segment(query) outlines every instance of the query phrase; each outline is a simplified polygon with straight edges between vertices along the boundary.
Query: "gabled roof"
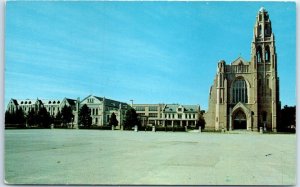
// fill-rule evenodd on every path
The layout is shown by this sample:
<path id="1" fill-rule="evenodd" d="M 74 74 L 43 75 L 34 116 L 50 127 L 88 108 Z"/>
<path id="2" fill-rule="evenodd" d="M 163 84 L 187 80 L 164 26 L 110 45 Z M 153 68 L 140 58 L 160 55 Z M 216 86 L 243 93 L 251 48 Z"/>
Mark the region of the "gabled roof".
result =
<path id="1" fill-rule="evenodd" d="M 77 100 L 66 98 L 65 98 L 67 102 L 71 105 L 75 105 Z"/>
<path id="2" fill-rule="evenodd" d="M 185 111 L 193 112 L 197 112 L 199 109 L 199 105 L 181 105 L 184 107 Z"/>
<path id="3" fill-rule="evenodd" d="M 184 112 L 197 112 L 199 109 L 199 105 L 187 105 L 171 104 L 166 104 L 164 108 L 164 112 L 172 112 L 176 113 L 178 108 L 181 107 L 182 107 Z"/>
<path id="4" fill-rule="evenodd" d="M 96 98 L 100 101 L 103 101 L 103 97 L 93 96 Z"/>
<path id="5" fill-rule="evenodd" d="M 17 105 L 18 105 L 18 103 L 16 99 L 11 99 L 14 104 Z"/>
<path id="6" fill-rule="evenodd" d="M 81 102 L 85 100 L 91 96 L 93 95 L 88 95 L 88 96 L 81 100 L 80 102 Z"/>
<path id="7" fill-rule="evenodd" d="M 81 101 L 81 102 L 91 97 L 92 97 L 100 101 L 104 101 L 105 106 L 113 107 L 115 108 L 119 108 L 121 103 L 122 107 L 123 108 L 127 108 L 127 105 L 129 104 L 126 103 L 114 100 L 105 98 L 106 97 L 102 97 L 90 95 L 88 96 L 82 100 Z M 76 100 L 73 101 L 76 102 Z"/>
<path id="8" fill-rule="evenodd" d="M 35 104 L 37 100 L 27 99 L 18 99 L 15 101 L 19 104 L 17 105 L 30 105 Z"/>
<path id="9" fill-rule="evenodd" d="M 117 101 L 110 99 L 105 98 L 105 106 L 115 107 L 119 107 L 121 103 L 123 107 L 124 106 L 129 105 L 126 103 L 122 103 L 124 102 Z"/>
<path id="10" fill-rule="evenodd" d="M 60 104 L 61 101 L 56 99 L 55 101 L 55 99 L 51 100 L 43 99 L 11 99 L 12 102 L 16 105 L 26 106 L 27 105 L 33 105 L 37 103 L 39 103 L 45 105 L 55 105 Z"/>
<path id="11" fill-rule="evenodd" d="M 92 97 L 95 98 L 100 101 L 103 101 L 103 98 L 101 97 L 90 95 L 88 95 L 88 96 L 84 98 L 84 99 L 80 101 L 80 103 L 87 99 L 88 98 Z"/>
<path id="12" fill-rule="evenodd" d="M 179 108 L 179 104 L 166 104 L 163 110 L 165 112 L 172 112 L 176 113 L 177 111 L 178 106 Z"/>
<path id="13" fill-rule="evenodd" d="M 52 100 L 48 99 L 41 99 L 43 100 L 38 100 L 40 101 L 45 105 L 58 105 L 63 101 L 56 99 L 50 99 Z"/>
<path id="14" fill-rule="evenodd" d="M 249 62 L 248 62 L 241 57 L 239 57 L 230 64 L 232 65 L 241 65 L 239 64 L 245 65 L 249 65 Z"/>

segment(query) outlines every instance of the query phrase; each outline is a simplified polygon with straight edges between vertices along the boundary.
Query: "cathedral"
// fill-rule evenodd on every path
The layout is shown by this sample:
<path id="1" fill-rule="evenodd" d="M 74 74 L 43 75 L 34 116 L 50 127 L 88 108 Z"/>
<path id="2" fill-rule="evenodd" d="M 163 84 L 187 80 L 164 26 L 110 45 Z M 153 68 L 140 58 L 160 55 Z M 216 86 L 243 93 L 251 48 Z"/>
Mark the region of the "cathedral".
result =
<path id="1" fill-rule="evenodd" d="M 204 116 L 206 121 L 206 129 L 217 130 L 230 130 L 243 129 L 256 131 L 262 128 L 267 131 L 272 131 L 276 132 L 278 122 L 280 106 L 279 95 L 279 79 L 277 73 L 277 59 L 275 43 L 275 37 L 272 31 L 272 24 L 268 12 L 262 6 L 258 13 L 254 27 L 253 38 L 251 45 L 251 58 L 249 62 L 240 57 L 235 60 L 228 65 L 224 60 L 218 61 L 216 77 L 210 89 L 209 98 L 209 107 L 207 112 Z"/>

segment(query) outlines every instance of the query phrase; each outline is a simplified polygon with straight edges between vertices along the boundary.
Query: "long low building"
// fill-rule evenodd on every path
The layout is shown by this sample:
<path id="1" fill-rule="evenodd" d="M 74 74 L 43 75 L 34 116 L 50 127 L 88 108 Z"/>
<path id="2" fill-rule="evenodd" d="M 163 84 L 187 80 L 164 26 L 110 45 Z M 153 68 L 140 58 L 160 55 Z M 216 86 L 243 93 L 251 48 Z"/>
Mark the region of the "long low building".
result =
<path id="1" fill-rule="evenodd" d="M 47 110 L 52 117 L 55 117 L 60 110 L 66 105 L 71 107 L 73 112 L 73 115 L 76 116 L 77 111 L 76 106 L 77 100 L 76 100 L 68 98 L 61 99 L 63 100 L 55 99 L 50 100 L 48 99 L 40 99 L 36 98 L 38 99 L 11 99 L 8 104 L 7 109 L 7 111 L 11 112 L 11 113 L 16 111 L 18 109 L 22 109 L 25 115 L 27 115 L 31 109 L 37 111 L 43 107 Z M 75 117 L 74 116 L 73 123 L 77 123 L 77 118 Z"/>
<path id="2" fill-rule="evenodd" d="M 44 107 L 49 113 L 54 118 L 60 110 L 61 111 L 64 106 L 71 106 L 73 113 L 74 117 L 72 121 L 73 124 L 78 125 L 78 114 L 81 107 L 85 104 L 90 108 L 91 112 L 92 121 L 92 125 L 99 126 L 104 126 L 109 124 L 110 117 L 114 112 L 116 116 L 119 123 L 117 127 L 118 129 L 122 125 L 123 117 L 129 105 L 125 103 L 105 98 L 106 97 L 101 97 L 90 95 L 82 100 L 78 99 L 73 99 L 65 98 L 61 100 L 57 99 L 51 99 L 53 100 L 45 99 L 11 99 L 8 104 L 7 111 L 14 112 L 18 109 L 22 109 L 26 116 L 30 110 L 38 111 L 40 108 Z"/>
<path id="3" fill-rule="evenodd" d="M 192 126 L 196 125 L 200 112 L 200 106 L 198 105 L 163 104 L 135 104 L 131 106 L 126 103 L 102 97 L 90 95 L 81 100 L 79 98 L 73 99 L 65 98 L 61 100 L 57 99 L 50 100 L 44 99 L 11 99 L 7 107 L 7 111 L 12 112 L 16 111 L 16 109 L 22 109 L 26 116 L 31 109 L 38 111 L 42 107 L 46 108 L 46 109 L 52 117 L 55 117 L 59 111 L 61 111 L 64 106 L 71 106 L 74 117 L 72 121 L 72 124 L 78 125 L 78 114 L 82 105 L 87 105 L 91 112 L 92 124 L 94 126 L 104 126 L 109 125 L 110 118 L 113 112 L 114 113 L 119 123 L 118 124 L 117 129 L 121 129 L 126 111 L 131 107 L 135 109 L 141 121 L 143 126 Z"/>
<path id="4" fill-rule="evenodd" d="M 169 126 L 192 126 L 196 125 L 198 119 L 200 114 L 200 106 L 198 105 L 191 105 L 169 104 L 133 104 L 133 107 L 141 118 L 142 121 L 142 125 Z"/>

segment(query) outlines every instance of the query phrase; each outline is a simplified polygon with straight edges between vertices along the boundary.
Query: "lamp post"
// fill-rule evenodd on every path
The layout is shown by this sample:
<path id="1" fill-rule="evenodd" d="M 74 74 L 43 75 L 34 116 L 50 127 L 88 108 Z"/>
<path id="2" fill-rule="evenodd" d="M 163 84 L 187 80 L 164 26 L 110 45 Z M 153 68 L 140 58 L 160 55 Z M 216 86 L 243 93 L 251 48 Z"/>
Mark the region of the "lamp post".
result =
<path id="1" fill-rule="evenodd" d="M 129 100 L 131 101 L 131 107 L 133 107 L 133 99 Z"/>

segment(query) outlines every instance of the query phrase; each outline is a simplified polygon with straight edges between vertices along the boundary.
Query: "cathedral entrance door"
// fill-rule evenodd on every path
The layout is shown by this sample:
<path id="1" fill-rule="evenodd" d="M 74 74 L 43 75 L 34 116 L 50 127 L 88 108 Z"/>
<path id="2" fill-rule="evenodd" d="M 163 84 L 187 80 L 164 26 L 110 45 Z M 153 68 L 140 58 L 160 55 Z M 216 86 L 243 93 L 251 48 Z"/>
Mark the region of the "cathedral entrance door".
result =
<path id="1" fill-rule="evenodd" d="M 247 129 L 247 122 L 245 113 L 241 110 L 237 111 L 239 112 L 236 112 L 235 116 L 233 118 L 234 120 L 233 129 Z"/>

